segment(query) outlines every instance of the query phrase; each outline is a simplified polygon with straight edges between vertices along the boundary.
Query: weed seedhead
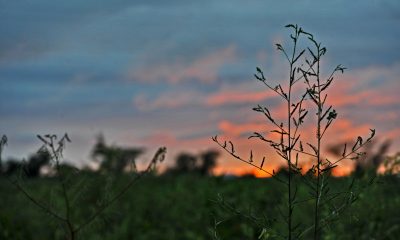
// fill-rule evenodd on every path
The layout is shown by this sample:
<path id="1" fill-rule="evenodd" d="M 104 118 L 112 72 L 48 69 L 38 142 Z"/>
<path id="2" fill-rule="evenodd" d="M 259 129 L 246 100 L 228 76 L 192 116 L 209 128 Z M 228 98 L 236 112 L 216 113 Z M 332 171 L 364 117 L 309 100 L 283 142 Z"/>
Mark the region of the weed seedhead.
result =
<path id="1" fill-rule="evenodd" d="M 278 141 L 270 138 L 265 134 L 254 132 L 248 139 L 254 138 L 267 143 L 282 160 L 287 170 L 286 178 L 276 175 L 274 169 L 271 173 L 263 168 L 269 163 L 265 157 L 257 164 L 254 158 L 252 149 L 249 158 L 243 158 L 236 153 L 233 143 L 228 140 L 219 140 L 217 136 L 211 138 L 233 157 L 266 173 L 275 179 L 284 184 L 287 195 L 287 214 L 281 214 L 283 219 L 287 226 L 287 239 L 299 238 L 304 237 L 307 232 L 314 230 L 313 239 L 320 239 L 322 229 L 357 199 L 351 190 L 351 196 L 340 206 L 333 202 L 342 194 L 330 193 L 328 178 L 334 168 L 338 167 L 338 163 L 346 159 L 356 160 L 365 154 L 361 148 L 371 141 L 375 134 L 375 130 L 371 128 L 371 134 L 365 141 L 360 135 L 350 150 L 345 144 L 342 156 L 334 161 L 322 158 L 322 139 L 327 131 L 338 117 L 338 113 L 331 105 L 327 105 L 328 89 L 334 81 L 336 73 L 343 73 L 346 68 L 341 65 L 337 65 L 328 77 L 324 78 L 321 72 L 321 60 L 328 50 L 310 34 L 296 24 L 289 24 L 284 27 L 291 30 L 290 37 L 292 44 L 289 48 L 279 43 L 275 44 L 278 51 L 282 53 L 289 65 L 288 70 L 289 77 L 286 84 L 272 85 L 266 78 L 264 73 L 260 67 L 256 68 L 255 78 L 263 84 L 271 91 L 275 92 L 286 106 L 286 122 L 280 122 L 275 119 L 268 106 L 257 105 L 252 110 L 263 115 L 275 128 L 268 131 L 280 136 Z M 301 202 L 314 201 L 314 222 L 313 226 L 301 229 L 301 224 L 295 222 L 293 213 Z M 302 127 L 309 112 L 314 112 L 316 117 L 315 126 L 315 143 L 301 137 Z M 310 188 L 311 198 L 306 200 L 297 200 L 297 194 L 298 185 L 297 181 L 298 175 Z M 302 168 L 299 164 L 300 157 L 310 157 L 314 160 L 312 166 L 305 175 L 301 174 Z M 333 214 L 321 217 L 321 206 L 331 206 Z M 302 49 L 298 47 L 301 40 L 307 46 Z M 294 86 L 300 84 L 300 92 L 294 91 Z"/>

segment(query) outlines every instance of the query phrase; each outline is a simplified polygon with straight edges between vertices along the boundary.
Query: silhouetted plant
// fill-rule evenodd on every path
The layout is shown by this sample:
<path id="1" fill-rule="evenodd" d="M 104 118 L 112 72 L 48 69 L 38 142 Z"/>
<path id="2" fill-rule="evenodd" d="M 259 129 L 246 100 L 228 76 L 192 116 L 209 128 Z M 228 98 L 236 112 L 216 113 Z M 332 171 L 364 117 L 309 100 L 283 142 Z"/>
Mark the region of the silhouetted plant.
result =
<path id="1" fill-rule="evenodd" d="M 290 52 L 281 44 L 276 44 L 277 50 L 283 54 L 289 65 L 288 69 L 289 77 L 287 83 L 275 85 L 266 78 L 263 71 L 257 66 L 257 73 L 253 76 L 282 99 L 286 107 L 286 120 L 282 122 L 275 118 L 269 107 L 259 105 L 252 109 L 261 114 L 275 127 L 266 134 L 255 132 L 249 138 L 256 138 L 266 143 L 283 159 L 287 170 L 286 174 L 278 174 L 274 171 L 269 171 L 264 167 L 269 163 L 266 156 L 259 160 L 255 159 L 251 149 L 248 157 L 243 157 L 238 154 L 234 145 L 230 140 L 219 140 L 217 136 L 211 138 L 234 158 L 248 164 L 269 175 L 284 185 L 287 193 L 287 209 L 285 214 L 280 210 L 281 216 L 287 226 L 287 240 L 303 238 L 309 231 L 314 230 L 313 239 L 320 239 L 322 229 L 356 200 L 356 196 L 352 189 L 352 184 L 349 190 L 338 193 L 330 193 L 329 185 L 327 181 L 333 168 L 337 167 L 340 162 L 346 159 L 355 160 L 366 154 L 359 150 L 375 136 L 375 130 L 371 128 L 371 135 L 364 141 L 360 135 L 350 149 L 346 143 L 339 158 L 335 160 L 322 159 L 322 139 L 328 129 L 337 117 L 337 113 L 333 106 L 327 106 L 327 96 L 326 92 L 332 83 L 337 72 L 342 72 L 346 69 L 339 64 L 325 79 L 321 71 L 321 59 L 327 52 L 326 48 L 316 41 L 314 36 L 296 25 L 290 24 L 284 27 L 292 30 L 290 37 L 292 41 Z M 293 214 L 297 206 L 314 200 L 314 225 L 307 227 L 300 222 L 294 222 Z M 312 111 L 316 113 L 315 135 L 315 143 L 301 137 L 301 131 L 310 131 L 301 129 L 307 116 Z M 297 199 L 297 180 L 305 182 L 310 188 L 310 199 Z M 312 157 L 313 161 L 312 167 L 308 170 L 306 175 L 302 176 L 302 169 L 300 163 L 301 157 Z M 330 208 L 326 217 L 321 217 L 321 206 Z M 336 205 L 335 200 L 345 196 L 340 206 Z M 279 135 L 279 140 L 273 140 L 272 134 Z M 300 39 L 306 39 L 305 43 L 300 43 Z M 261 232 L 266 232 L 266 225 Z M 305 48 L 298 48 L 305 45 Z"/>
<path id="2" fill-rule="evenodd" d="M 108 208 L 119 199 L 140 179 L 153 171 L 157 164 L 165 159 L 166 147 L 159 148 L 145 170 L 136 173 L 120 190 L 113 194 L 106 192 L 107 196 L 93 212 L 82 220 L 78 222 L 73 216 L 77 206 L 75 203 L 77 196 L 72 195 L 72 188 L 78 188 L 83 189 L 87 187 L 85 182 L 77 182 L 78 186 L 74 186 L 74 168 L 70 166 L 61 163 L 63 156 L 63 151 L 66 145 L 70 140 L 66 133 L 62 138 L 58 140 L 56 135 L 52 135 L 36 136 L 44 143 L 37 153 L 41 154 L 48 154 L 55 170 L 59 188 L 60 188 L 63 202 L 62 210 L 56 209 L 51 202 L 46 202 L 38 198 L 22 185 L 21 178 L 14 179 L 8 178 L 11 183 L 32 203 L 44 212 L 62 225 L 65 231 L 65 238 L 70 240 L 77 239 L 79 233 L 95 220 Z M 3 148 L 7 143 L 7 137 L 4 135 L 0 142 L 0 161 Z"/>

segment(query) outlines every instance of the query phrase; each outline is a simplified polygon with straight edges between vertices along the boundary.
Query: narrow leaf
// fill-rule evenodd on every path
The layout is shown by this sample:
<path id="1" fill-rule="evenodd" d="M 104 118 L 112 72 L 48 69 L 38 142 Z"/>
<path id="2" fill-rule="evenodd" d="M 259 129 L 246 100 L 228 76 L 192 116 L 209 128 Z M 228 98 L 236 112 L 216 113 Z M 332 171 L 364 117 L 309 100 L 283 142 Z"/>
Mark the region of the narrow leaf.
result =
<path id="1" fill-rule="evenodd" d="M 367 143 L 368 142 L 375 136 L 375 129 L 370 129 L 371 133 L 370 137 L 367 139 Z"/>
<path id="2" fill-rule="evenodd" d="M 293 61 L 292 63 L 294 63 L 302 56 L 305 51 L 304 49 Z"/>
<path id="3" fill-rule="evenodd" d="M 315 154 L 316 155 L 317 155 L 317 151 L 318 152 L 316 147 L 313 145 L 309 143 L 306 144 L 309 145 L 313 150 Z"/>
<path id="4" fill-rule="evenodd" d="M 295 25 L 291 24 L 289 24 L 284 27 L 286 28 L 292 28 L 296 29 Z"/>
<path id="5" fill-rule="evenodd" d="M 229 142 L 229 143 L 231 147 L 231 153 L 234 153 L 235 152 L 233 143 L 230 141 Z"/>
<path id="6" fill-rule="evenodd" d="M 343 158 L 346 154 L 347 143 L 345 143 L 344 148 L 342 155 Z"/>
<path id="7" fill-rule="evenodd" d="M 325 118 L 325 117 L 331 109 L 332 107 L 331 105 L 324 113 L 321 117 L 321 120 Z"/>
<path id="8" fill-rule="evenodd" d="M 262 168 L 265 160 L 265 156 L 264 156 L 260 166 L 261 170 Z"/>
<path id="9" fill-rule="evenodd" d="M 313 56 L 314 60 L 315 63 L 318 59 L 311 49 L 307 47 L 307 48 L 312 56 Z"/>

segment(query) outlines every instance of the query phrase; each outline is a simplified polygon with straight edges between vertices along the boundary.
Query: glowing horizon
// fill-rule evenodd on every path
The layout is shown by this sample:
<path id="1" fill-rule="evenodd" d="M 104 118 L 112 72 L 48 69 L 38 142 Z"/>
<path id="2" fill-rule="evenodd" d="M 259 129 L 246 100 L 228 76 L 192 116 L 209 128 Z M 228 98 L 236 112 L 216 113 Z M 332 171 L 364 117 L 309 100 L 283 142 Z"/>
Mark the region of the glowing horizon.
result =
<path id="1" fill-rule="evenodd" d="M 139 161 L 146 161 L 158 146 L 168 147 L 167 161 L 161 169 L 173 165 L 175 156 L 182 151 L 197 153 L 210 149 L 222 150 L 210 139 L 215 135 L 234 142 L 243 155 L 253 148 L 258 160 L 267 155 L 268 161 L 265 166 L 270 169 L 279 167 L 282 162 L 261 142 L 246 139 L 254 131 L 267 132 L 272 129 L 262 116 L 251 110 L 257 104 L 269 106 L 277 119 L 283 119 L 285 112 L 277 98 L 253 77 L 256 67 L 262 68 L 269 80 L 276 83 L 285 82 L 287 71 L 284 59 L 275 49 L 275 43 L 288 44 L 287 31 L 283 26 L 295 22 L 314 34 L 328 49 L 323 65 L 325 73 L 340 63 L 349 69 L 337 76 L 327 99 L 338 112 L 338 119 L 329 131 L 326 141 L 327 146 L 340 142 L 353 140 L 359 136 L 368 136 L 370 127 L 377 130 L 377 143 L 392 140 L 389 155 L 400 151 L 400 97 L 400 53 L 398 20 L 393 9 L 400 9 L 400 4 L 394 0 L 383 3 L 336 1 L 332 3 L 296 3 L 295 9 L 290 2 L 252 2 L 244 5 L 240 2 L 227 1 L 196 3 L 171 2 L 167 5 L 156 2 L 134 2 L 116 1 L 112 3 L 73 0 L 66 4 L 54 4 L 49 0 L 40 0 L 36 3 L 10 2 L 2 3 L 0 27 L 4 36 L 0 43 L 0 88 L 1 134 L 6 134 L 10 140 L 2 159 L 12 157 L 23 158 L 37 150 L 40 144 L 34 136 L 49 133 L 62 134 L 67 132 L 73 141 L 66 149 L 66 160 L 81 166 L 89 163 L 91 149 L 98 134 L 103 133 L 110 144 L 145 147 L 149 150 Z M 217 171 L 241 174 L 255 170 L 223 153 Z M 312 124 L 306 124 L 304 138 L 311 139 L 313 135 Z M 346 163 L 343 171 L 351 171 L 351 163 Z M 280 14 L 284 8 L 288 14 Z"/>

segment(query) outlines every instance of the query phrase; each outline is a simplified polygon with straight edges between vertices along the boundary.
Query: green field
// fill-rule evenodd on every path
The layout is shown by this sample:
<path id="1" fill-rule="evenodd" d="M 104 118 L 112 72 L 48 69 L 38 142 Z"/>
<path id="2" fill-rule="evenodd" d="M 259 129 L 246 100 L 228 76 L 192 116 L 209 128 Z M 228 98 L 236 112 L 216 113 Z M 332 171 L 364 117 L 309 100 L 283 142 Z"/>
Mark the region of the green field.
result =
<path id="1" fill-rule="evenodd" d="M 150 177 L 142 179 L 122 198 L 82 232 L 79 239 L 213 239 L 216 229 L 220 239 L 257 239 L 264 226 L 268 232 L 264 235 L 265 239 L 275 239 L 274 235 L 278 231 L 284 231 L 284 224 L 281 220 L 277 206 L 285 208 L 283 201 L 285 196 L 279 183 L 271 179 L 240 178 L 228 179 L 213 177 L 188 176 Z M 339 219 L 324 230 L 324 239 L 397 239 L 400 234 L 400 192 L 399 187 L 400 179 L 392 176 L 378 179 L 361 193 L 358 200 Z M 0 239 L 26 240 L 33 239 L 63 239 L 64 229 L 51 217 L 40 210 L 15 189 L 5 178 L 1 178 L 0 183 Z M 84 179 L 84 184 L 70 190 L 73 201 L 72 219 L 78 224 L 94 210 L 101 200 L 110 196 L 129 180 L 129 176 L 114 178 L 100 176 L 96 174 L 82 175 L 74 176 L 74 181 Z M 39 178 L 24 181 L 24 187 L 40 200 L 50 202 L 55 209 L 62 207 L 62 200 L 59 196 L 59 185 L 51 178 Z M 295 209 L 295 220 L 307 226 L 312 223 L 312 202 L 303 204 Z M 337 189 L 346 187 L 350 182 L 350 178 L 332 179 L 331 185 Z M 301 184 L 299 188 L 299 198 L 307 196 L 307 188 Z M 223 198 L 227 204 L 234 206 L 236 210 L 229 210 L 216 200 Z M 215 228 L 215 221 L 225 220 Z M 261 217 L 257 222 L 252 221 L 252 217 Z M 357 180 L 361 186 L 366 180 Z M 250 214 L 251 218 L 245 217 Z"/>

